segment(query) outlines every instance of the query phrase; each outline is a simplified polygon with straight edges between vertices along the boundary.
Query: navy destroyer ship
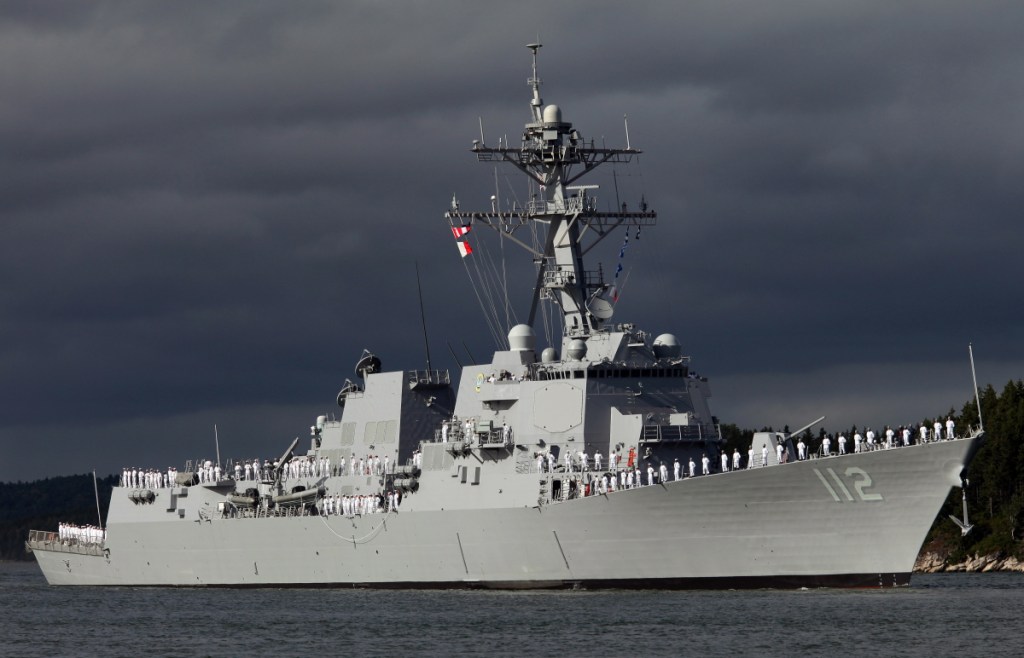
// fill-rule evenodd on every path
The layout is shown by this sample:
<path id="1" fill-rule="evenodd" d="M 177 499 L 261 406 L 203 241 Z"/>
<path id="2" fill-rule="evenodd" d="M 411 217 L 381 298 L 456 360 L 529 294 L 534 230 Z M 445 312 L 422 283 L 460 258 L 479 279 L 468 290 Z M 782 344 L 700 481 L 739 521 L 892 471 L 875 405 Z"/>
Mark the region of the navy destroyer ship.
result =
<path id="1" fill-rule="evenodd" d="M 272 587 L 287 586 L 406 588 L 614 588 L 885 587 L 907 585 L 920 545 L 952 488 L 963 486 L 965 471 L 984 437 L 980 429 L 965 428 L 898 447 L 799 457 L 789 433 L 757 432 L 746 454 L 725 454 L 717 418 L 709 411 L 709 381 L 695 373 L 675 336 L 613 321 L 617 280 L 584 265 L 587 250 L 616 231 L 654 227 L 657 215 L 646 206 L 601 202 L 596 186 L 577 183 L 597 167 L 628 164 L 641 152 L 629 146 L 614 149 L 587 139 L 555 106 L 542 103 L 537 67 L 538 44 L 533 44 L 530 114 L 520 141 L 474 142 L 471 150 L 481 162 L 509 164 L 528 180 L 527 201 L 474 212 L 452 199 L 446 218 L 464 258 L 471 253 L 470 231 L 492 231 L 530 252 L 535 266 L 528 321 L 507 328 L 506 341 L 488 362 L 463 366 L 457 383 L 446 370 L 384 371 L 381 359 L 366 350 L 337 398 L 341 416 L 316 418 L 307 443 L 296 439 L 278 459 L 217 463 L 197 460 L 164 472 L 126 470 L 112 493 L 105 529 L 31 530 L 27 542 L 48 582 L 55 585 Z M 535 325 L 544 325 L 554 344 L 540 345 Z"/>

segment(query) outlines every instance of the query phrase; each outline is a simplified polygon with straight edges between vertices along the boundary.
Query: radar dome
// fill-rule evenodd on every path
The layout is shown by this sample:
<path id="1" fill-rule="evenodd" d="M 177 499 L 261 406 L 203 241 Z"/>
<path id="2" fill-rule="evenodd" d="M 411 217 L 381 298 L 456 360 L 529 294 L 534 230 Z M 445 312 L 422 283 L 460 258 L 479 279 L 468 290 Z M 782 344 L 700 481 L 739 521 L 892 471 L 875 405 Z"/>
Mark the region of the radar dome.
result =
<path id="1" fill-rule="evenodd" d="M 552 347 L 548 347 L 543 350 L 541 355 L 541 359 L 543 363 L 553 363 L 557 361 L 558 357 L 557 351 Z"/>
<path id="2" fill-rule="evenodd" d="M 515 326 L 509 331 L 508 338 L 510 349 L 513 351 L 533 351 L 535 347 L 535 333 L 531 326 L 524 324 L 520 324 Z"/>
<path id="3" fill-rule="evenodd" d="M 666 333 L 660 335 L 654 340 L 653 345 L 654 353 L 657 358 L 676 358 L 680 356 L 681 352 L 681 347 L 677 339 L 674 335 Z"/>
<path id="4" fill-rule="evenodd" d="M 546 123 L 562 123 L 562 116 L 560 108 L 556 105 L 552 104 L 545 107 L 543 111 L 543 121 Z"/>
<path id="5" fill-rule="evenodd" d="M 587 345 L 585 341 L 581 339 L 575 339 L 570 344 L 568 351 L 568 356 L 572 359 L 578 361 L 582 360 L 585 356 L 587 352 Z"/>

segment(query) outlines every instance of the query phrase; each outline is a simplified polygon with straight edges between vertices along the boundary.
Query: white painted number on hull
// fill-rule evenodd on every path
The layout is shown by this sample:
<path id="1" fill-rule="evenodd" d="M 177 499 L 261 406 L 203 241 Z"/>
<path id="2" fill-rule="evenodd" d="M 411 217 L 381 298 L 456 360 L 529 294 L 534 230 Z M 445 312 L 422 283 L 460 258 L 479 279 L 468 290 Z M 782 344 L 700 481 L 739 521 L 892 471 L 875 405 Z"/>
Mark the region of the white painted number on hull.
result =
<path id="1" fill-rule="evenodd" d="M 856 499 L 844 482 L 844 479 L 831 468 L 824 469 L 828 476 L 828 478 L 818 469 L 813 469 L 818 478 L 832 497 L 835 502 L 852 502 L 863 501 L 867 502 L 884 500 L 881 494 L 867 491 L 872 485 L 872 480 L 866 471 L 858 467 L 851 467 L 846 469 L 844 474 L 846 479 L 851 485 L 856 494 Z"/>

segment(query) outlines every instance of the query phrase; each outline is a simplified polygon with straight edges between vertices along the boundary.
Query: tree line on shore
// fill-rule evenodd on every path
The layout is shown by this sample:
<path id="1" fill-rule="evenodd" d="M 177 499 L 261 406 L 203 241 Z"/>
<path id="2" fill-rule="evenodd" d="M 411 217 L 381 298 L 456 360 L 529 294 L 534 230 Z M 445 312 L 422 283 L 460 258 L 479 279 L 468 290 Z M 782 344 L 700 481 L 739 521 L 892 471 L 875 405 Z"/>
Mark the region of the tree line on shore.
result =
<path id="1" fill-rule="evenodd" d="M 981 411 L 987 438 L 969 470 L 967 497 L 972 532 L 964 538 L 947 515 L 962 515 L 961 489 L 953 489 L 936 519 L 925 543 L 924 550 L 944 556 L 947 562 L 955 563 L 974 555 L 994 555 L 1024 559 L 1024 404 L 1024 380 L 1009 381 L 1000 394 L 990 384 L 980 392 Z M 27 483 L 0 483 L 0 560 L 30 560 L 24 549 L 29 529 L 56 530 L 59 521 L 80 525 L 97 524 L 96 501 L 91 474 L 49 478 Z M 928 426 L 952 416 L 961 431 L 979 424 L 977 403 L 973 399 L 964 403 L 959 413 L 952 408 L 931 418 L 920 419 Z M 722 430 L 727 452 L 737 448 L 745 455 L 755 431 L 724 424 Z M 108 475 L 97 480 L 102 515 L 106 514 L 112 489 L 118 481 L 118 475 Z M 823 428 L 815 434 L 808 429 L 801 435 L 814 451 L 828 432 Z M 849 438 L 857 428 L 844 429 Z"/>

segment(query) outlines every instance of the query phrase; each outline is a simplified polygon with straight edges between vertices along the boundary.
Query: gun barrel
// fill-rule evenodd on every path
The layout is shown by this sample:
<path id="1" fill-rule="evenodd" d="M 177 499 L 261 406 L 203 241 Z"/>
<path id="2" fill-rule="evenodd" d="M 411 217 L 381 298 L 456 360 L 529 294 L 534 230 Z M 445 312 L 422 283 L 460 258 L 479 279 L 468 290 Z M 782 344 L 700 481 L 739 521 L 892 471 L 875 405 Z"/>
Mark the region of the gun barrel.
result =
<path id="1" fill-rule="evenodd" d="M 789 436 L 796 436 L 824 420 L 825 420 L 826 416 L 822 416 L 816 420 L 793 432 L 791 432 Z"/>

